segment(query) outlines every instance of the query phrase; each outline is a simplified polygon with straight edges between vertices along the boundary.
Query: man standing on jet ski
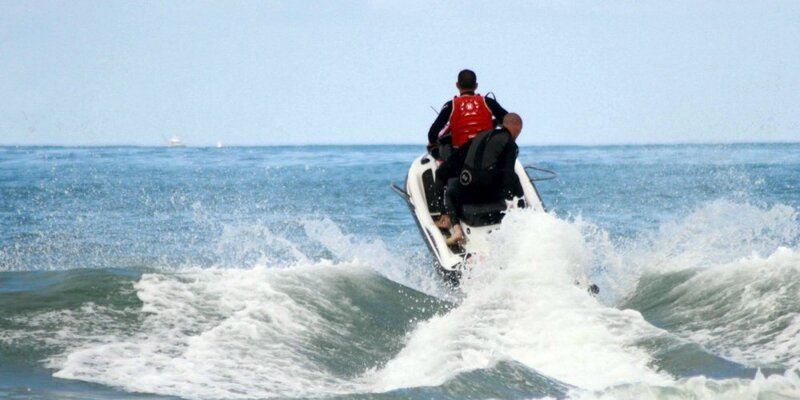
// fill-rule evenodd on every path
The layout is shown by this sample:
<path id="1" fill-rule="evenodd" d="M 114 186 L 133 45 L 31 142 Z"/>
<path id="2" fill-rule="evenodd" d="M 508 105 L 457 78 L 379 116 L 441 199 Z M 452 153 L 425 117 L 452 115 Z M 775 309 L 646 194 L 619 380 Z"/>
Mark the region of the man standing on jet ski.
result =
<path id="1" fill-rule="evenodd" d="M 508 112 L 493 98 L 483 96 L 475 92 L 478 86 L 476 74 L 467 68 L 458 73 L 456 86 L 460 94 L 444 104 L 428 132 L 428 149 L 437 159 L 444 160 L 449 156 L 451 148 L 457 148 L 462 146 L 479 133 L 494 129 Z"/>
<path id="2" fill-rule="evenodd" d="M 437 190 L 441 190 L 449 178 L 458 177 L 457 181 L 452 181 L 447 184 L 447 189 L 444 193 L 444 205 L 445 213 L 437 224 L 441 228 L 446 228 L 452 225 L 452 235 L 447 240 L 447 245 L 453 245 L 463 240 L 463 234 L 458 217 L 458 211 L 462 204 L 469 203 L 481 204 L 523 197 L 523 191 L 514 169 L 519 149 L 515 141 L 522 131 L 522 119 L 517 113 L 508 113 L 503 120 L 503 125 L 496 129 L 479 134 L 455 151 L 436 171 Z"/>

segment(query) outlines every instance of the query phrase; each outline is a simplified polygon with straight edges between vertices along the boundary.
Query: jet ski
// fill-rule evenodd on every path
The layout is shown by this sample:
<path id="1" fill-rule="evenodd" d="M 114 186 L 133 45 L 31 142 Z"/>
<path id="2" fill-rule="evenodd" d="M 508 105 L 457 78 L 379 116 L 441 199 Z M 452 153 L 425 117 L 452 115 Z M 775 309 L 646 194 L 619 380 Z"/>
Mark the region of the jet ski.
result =
<path id="1" fill-rule="evenodd" d="M 453 284 L 457 285 L 463 271 L 473 261 L 489 253 L 488 235 L 498 228 L 508 207 L 505 201 L 483 204 L 463 204 L 458 212 L 465 240 L 456 245 L 448 246 L 445 241 L 450 235 L 450 230 L 437 227 L 434 221 L 444 210 L 439 210 L 434 198 L 434 183 L 436 170 L 438 166 L 437 160 L 426 152 L 414 160 L 409 169 L 404 189 L 393 183 L 392 189 L 404 199 L 409 207 L 423 238 L 434 257 L 437 270 L 443 278 Z M 524 167 L 516 160 L 515 170 L 523 190 L 526 208 L 544 211 L 544 205 L 534 184 L 526 172 L 526 168 L 553 174 L 545 179 L 551 179 L 556 175 L 551 171 L 533 167 Z"/>

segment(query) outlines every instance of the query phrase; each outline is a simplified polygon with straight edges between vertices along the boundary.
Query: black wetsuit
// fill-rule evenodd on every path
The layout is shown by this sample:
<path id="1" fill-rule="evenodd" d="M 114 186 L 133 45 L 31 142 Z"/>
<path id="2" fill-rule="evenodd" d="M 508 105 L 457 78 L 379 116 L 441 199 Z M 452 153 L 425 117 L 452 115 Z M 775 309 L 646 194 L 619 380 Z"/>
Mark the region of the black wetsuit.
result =
<path id="1" fill-rule="evenodd" d="M 518 153 L 518 148 L 509 131 L 504 128 L 500 128 L 480 134 L 458 149 L 436 170 L 436 193 L 444 193 L 444 209 L 454 224 L 458 223 L 458 208 L 465 203 L 487 203 L 503 200 L 510 200 L 515 197 L 523 197 L 523 191 L 514 169 Z M 447 181 L 447 191 L 443 190 Z M 439 197 L 440 205 L 443 198 Z"/>
<path id="2" fill-rule="evenodd" d="M 429 145 L 437 145 L 439 133 L 446 127 L 449 122 L 450 116 L 452 112 L 453 103 L 452 99 L 444 104 L 439 112 L 438 116 L 431 126 L 428 133 L 428 141 Z M 484 97 L 487 105 L 495 119 L 495 124 L 498 125 L 502 123 L 503 119 L 508 112 L 494 99 L 490 97 Z M 474 95 L 474 91 L 472 92 L 466 92 L 462 95 Z"/>

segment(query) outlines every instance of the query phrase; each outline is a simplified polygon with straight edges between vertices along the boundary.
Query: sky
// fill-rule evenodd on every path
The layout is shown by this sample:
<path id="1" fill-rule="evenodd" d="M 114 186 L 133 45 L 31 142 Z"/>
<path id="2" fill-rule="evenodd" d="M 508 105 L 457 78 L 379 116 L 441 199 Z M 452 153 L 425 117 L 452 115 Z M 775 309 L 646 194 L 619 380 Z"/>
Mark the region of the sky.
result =
<path id="1" fill-rule="evenodd" d="M 456 94 L 455 82 L 458 71 L 467 67 L 477 72 L 480 93 L 493 92 L 502 106 L 521 115 L 526 125 L 519 140 L 522 145 L 769 142 L 800 141 L 800 1 L 619 1 L 419 1 L 415 0 L 281 1 L 84 1 L 0 0 L 0 145 L 161 145 L 175 135 L 189 145 L 373 144 L 424 144 L 437 108 Z"/>

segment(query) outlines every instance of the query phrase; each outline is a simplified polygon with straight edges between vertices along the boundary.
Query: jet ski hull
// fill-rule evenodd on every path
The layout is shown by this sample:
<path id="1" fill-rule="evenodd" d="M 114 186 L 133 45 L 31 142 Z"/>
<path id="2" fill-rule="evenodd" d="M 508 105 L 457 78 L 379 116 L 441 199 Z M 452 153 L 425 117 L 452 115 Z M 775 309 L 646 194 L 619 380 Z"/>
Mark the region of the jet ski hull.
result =
<path id="1" fill-rule="evenodd" d="M 434 195 L 433 186 L 438 162 L 427 153 L 416 158 L 410 166 L 404 188 L 393 185 L 393 189 L 406 201 L 425 242 L 434 257 L 437 270 L 448 282 L 457 283 L 461 273 L 475 257 L 479 258 L 489 252 L 488 235 L 500 227 L 502 209 L 473 205 L 471 209 L 475 218 L 463 218 L 461 224 L 465 239 L 460 245 L 448 246 L 446 240 L 450 232 L 439 228 L 435 225 L 434 220 L 443 211 L 437 209 L 432 199 Z M 515 171 L 520 180 L 526 206 L 535 210 L 544 211 L 544 206 L 534 184 L 528 176 L 523 166 L 517 161 Z"/>

